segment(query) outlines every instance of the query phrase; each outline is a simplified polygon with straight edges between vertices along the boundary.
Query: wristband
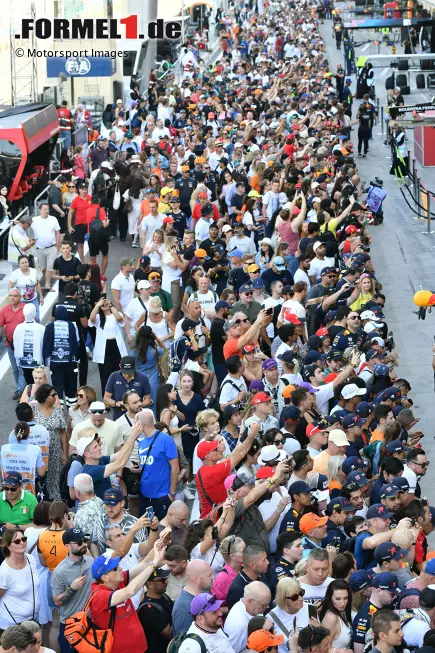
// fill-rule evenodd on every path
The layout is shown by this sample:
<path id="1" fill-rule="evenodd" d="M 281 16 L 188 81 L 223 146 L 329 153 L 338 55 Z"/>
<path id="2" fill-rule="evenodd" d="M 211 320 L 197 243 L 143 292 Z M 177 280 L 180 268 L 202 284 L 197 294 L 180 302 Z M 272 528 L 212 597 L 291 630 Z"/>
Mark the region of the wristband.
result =
<path id="1" fill-rule="evenodd" d="M 150 526 L 150 531 L 154 532 L 158 532 L 158 528 L 151 528 Z"/>

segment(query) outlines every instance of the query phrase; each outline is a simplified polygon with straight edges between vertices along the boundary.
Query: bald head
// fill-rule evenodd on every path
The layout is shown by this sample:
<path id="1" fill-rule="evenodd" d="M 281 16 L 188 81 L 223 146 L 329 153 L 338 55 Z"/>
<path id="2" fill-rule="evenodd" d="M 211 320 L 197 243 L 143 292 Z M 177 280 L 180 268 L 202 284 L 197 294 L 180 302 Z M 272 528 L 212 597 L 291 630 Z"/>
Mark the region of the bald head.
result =
<path id="1" fill-rule="evenodd" d="M 243 602 L 245 605 L 247 611 L 252 617 L 263 613 L 270 603 L 271 599 L 271 593 L 268 587 L 263 583 L 259 581 L 254 581 L 245 587 L 244 592 Z"/>
<path id="2" fill-rule="evenodd" d="M 155 420 L 153 412 L 149 409 L 143 409 L 143 410 L 139 412 L 136 416 L 136 421 L 140 421 L 145 426 L 154 426 L 155 422 Z"/>
<path id="3" fill-rule="evenodd" d="M 213 582 L 213 574 L 211 566 L 207 562 L 200 560 L 193 560 L 188 563 L 186 570 L 186 590 L 195 595 L 210 589 Z"/>
<path id="4" fill-rule="evenodd" d="M 169 506 L 167 514 L 167 521 L 168 525 L 174 528 L 182 528 L 186 525 L 189 515 L 189 511 L 186 505 L 182 501 L 176 500 Z"/>

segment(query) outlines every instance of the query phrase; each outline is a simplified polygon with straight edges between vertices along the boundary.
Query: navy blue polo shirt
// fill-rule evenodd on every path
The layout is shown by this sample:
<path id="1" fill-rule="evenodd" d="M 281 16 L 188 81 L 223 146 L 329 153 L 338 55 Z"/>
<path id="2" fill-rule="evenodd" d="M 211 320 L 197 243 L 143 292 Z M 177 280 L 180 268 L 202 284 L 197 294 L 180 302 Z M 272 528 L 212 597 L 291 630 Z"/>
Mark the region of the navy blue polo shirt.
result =
<path id="1" fill-rule="evenodd" d="M 136 371 L 134 377 L 129 381 L 122 375 L 121 371 L 116 371 L 110 375 L 106 385 L 105 391 L 111 393 L 113 401 L 122 401 L 122 398 L 125 392 L 129 390 L 134 390 L 140 397 L 141 401 L 143 400 L 144 396 L 152 394 L 149 381 L 146 375 L 140 372 Z M 113 420 L 118 419 L 125 411 L 118 407 L 113 407 Z"/>
<path id="2" fill-rule="evenodd" d="M 83 473 L 89 474 L 92 478 L 94 485 L 94 494 L 103 500 L 105 491 L 111 488 L 111 482 L 110 477 L 104 478 L 105 467 L 110 463 L 110 456 L 102 456 L 97 464 L 93 465 L 83 465 Z"/>
<path id="3" fill-rule="evenodd" d="M 353 643 L 365 644 L 365 637 L 371 626 L 372 615 L 379 609 L 372 604 L 368 599 L 362 606 L 353 621 Z"/>

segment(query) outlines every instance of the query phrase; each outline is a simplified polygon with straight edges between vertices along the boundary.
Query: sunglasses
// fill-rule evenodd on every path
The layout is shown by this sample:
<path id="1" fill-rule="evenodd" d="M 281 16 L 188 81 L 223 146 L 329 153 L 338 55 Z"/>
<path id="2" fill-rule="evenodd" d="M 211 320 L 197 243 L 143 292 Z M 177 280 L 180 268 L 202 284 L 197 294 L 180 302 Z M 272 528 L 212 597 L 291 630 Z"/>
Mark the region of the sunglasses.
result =
<path id="1" fill-rule="evenodd" d="M 299 593 L 290 596 L 286 596 L 285 598 L 292 601 L 296 601 L 297 600 L 305 595 L 305 590 L 301 589 Z"/>
<path id="2" fill-rule="evenodd" d="M 106 414 L 106 409 L 94 409 L 89 412 L 93 415 L 102 415 Z"/>
<path id="3" fill-rule="evenodd" d="M 68 185 L 68 188 L 72 188 L 75 189 L 75 186 L 73 185 Z"/>
<path id="4" fill-rule="evenodd" d="M 282 444 L 284 443 L 284 439 L 276 439 L 275 441 L 274 439 L 274 444 L 277 445 Z"/>
<path id="5" fill-rule="evenodd" d="M 247 296 L 253 296 L 253 291 L 249 291 L 251 292 L 245 292 L 244 294 Z"/>
<path id="6" fill-rule="evenodd" d="M 3 491 L 8 492 L 13 492 L 19 489 L 20 486 L 16 487 L 7 487 L 3 486 Z"/>
<path id="7" fill-rule="evenodd" d="M 85 398 L 85 395 L 81 393 L 76 393 L 76 397 L 79 398 Z"/>
<path id="8" fill-rule="evenodd" d="M 243 319 L 244 320 L 240 319 L 237 319 L 235 322 L 236 325 L 240 325 L 238 324 L 249 322 L 249 319 L 247 318 Z M 251 294 L 253 294 L 252 292 Z"/>
<path id="9" fill-rule="evenodd" d="M 18 544 L 26 543 L 27 541 L 27 537 L 23 536 L 20 538 L 13 539 L 11 543 Z"/>
<path id="10" fill-rule="evenodd" d="M 419 466 L 423 469 L 427 468 L 428 467 L 430 463 L 429 462 L 423 463 L 414 462 L 414 464 Z"/>
<path id="11" fill-rule="evenodd" d="M 81 539 L 83 540 L 80 540 L 76 542 L 71 542 L 78 545 L 79 546 L 81 546 L 87 542 L 87 540 L 85 539 Z"/>
<path id="12" fill-rule="evenodd" d="M 356 320 L 360 320 L 361 318 L 358 316 L 349 316 L 348 319 Z"/>
<path id="13" fill-rule="evenodd" d="M 203 607 L 198 614 L 199 615 L 203 614 L 207 609 L 209 606 L 213 604 L 217 600 L 215 596 L 214 595 L 210 595 Z"/>

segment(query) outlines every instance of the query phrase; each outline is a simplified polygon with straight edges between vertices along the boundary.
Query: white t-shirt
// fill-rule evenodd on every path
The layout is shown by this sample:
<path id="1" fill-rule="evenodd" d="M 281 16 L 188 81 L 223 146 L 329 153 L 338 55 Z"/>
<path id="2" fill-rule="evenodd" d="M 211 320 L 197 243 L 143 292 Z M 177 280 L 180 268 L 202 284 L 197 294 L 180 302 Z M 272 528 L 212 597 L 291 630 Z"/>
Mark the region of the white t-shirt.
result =
<path id="1" fill-rule="evenodd" d="M 198 628 L 194 622 L 192 624 L 186 633 L 193 633 L 202 639 L 206 647 L 207 653 L 236 653 L 231 645 L 227 636 L 221 628 L 215 633 L 208 633 L 203 630 Z M 201 647 L 197 640 L 190 638 L 184 640 L 179 649 L 179 653 L 201 653 Z"/>
<path id="2" fill-rule="evenodd" d="M 230 645 L 231 645 L 236 653 L 239 653 L 246 648 L 246 646 L 249 620 L 253 617 L 247 613 L 245 605 L 241 599 L 236 603 L 235 603 L 229 612 L 224 624 L 224 631 L 228 637 Z"/>
<path id="3" fill-rule="evenodd" d="M 272 516 L 276 510 L 280 501 L 285 496 L 289 496 L 286 487 L 280 487 L 281 495 L 278 491 L 274 491 L 270 496 L 270 498 L 265 500 L 258 506 L 264 522 Z M 284 509 L 279 516 L 275 525 L 268 534 L 270 546 L 270 551 L 272 554 L 276 552 L 276 540 L 279 534 L 280 526 L 286 512 Z"/>
<path id="4" fill-rule="evenodd" d="M 334 579 L 328 576 L 324 582 L 318 586 L 314 586 L 304 583 L 299 580 L 301 588 L 305 590 L 304 600 L 310 603 L 314 603 L 319 600 L 323 601 L 325 597 L 326 590 L 329 585 Z"/>
<path id="5" fill-rule="evenodd" d="M 222 555 L 218 548 L 217 552 L 214 544 L 203 554 L 201 554 L 200 549 L 200 542 L 191 551 L 190 559 L 192 560 L 196 559 L 204 561 L 211 565 L 214 575 L 216 576 L 218 572 L 222 570 L 225 565 L 225 561 Z"/>
<path id="6" fill-rule="evenodd" d="M 316 402 L 318 410 L 324 415 L 328 414 L 328 401 L 334 397 L 334 387 L 333 382 L 315 388 L 319 391 L 315 393 Z"/>
<path id="7" fill-rule="evenodd" d="M 144 313 L 144 309 L 137 296 L 130 301 L 125 309 L 124 314 L 131 319 L 130 334 L 135 335 L 134 325 L 142 314 Z M 145 301 L 141 300 L 148 311 L 149 300 L 144 302 Z"/>
<path id="8" fill-rule="evenodd" d="M 161 229 L 163 224 L 163 219 L 167 216 L 159 213 L 155 218 L 152 214 L 145 215 L 140 224 L 140 231 L 142 235 L 142 241 L 146 242 L 151 240 L 153 232 L 157 229 Z"/>
<path id="9" fill-rule="evenodd" d="M 309 625 L 309 619 L 308 604 L 304 602 L 303 607 L 295 614 L 289 614 L 277 606 L 268 614 L 268 618 L 272 619 L 275 625 L 274 630 L 275 634 L 280 635 L 280 634 L 284 635 L 284 642 L 278 648 L 278 653 L 288 653 L 287 642 L 288 641 L 287 634 L 282 631 L 274 617 L 274 613 L 290 634 L 293 630 L 294 619 L 296 618 L 296 627 L 298 632 L 303 628 Z"/>
<path id="10" fill-rule="evenodd" d="M 26 276 L 20 269 L 17 269 L 12 272 L 10 276 L 10 282 L 14 283 L 15 288 L 20 290 L 23 301 L 29 301 L 33 300 L 36 296 L 37 272 L 35 268 L 29 268 L 29 275 Z"/>
<path id="11" fill-rule="evenodd" d="M 239 379 L 235 379 L 228 374 L 224 379 L 221 385 L 221 389 L 219 399 L 219 404 L 224 405 L 230 403 L 235 400 L 239 392 L 243 391 L 247 392 L 247 388 L 246 383 L 243 377 Z M 240 389 L 238 391 L 235 386 L 236 386 Z"/>
<path id="12" fill-rule="evenodd" d="M 203 293 L 196 291 L 191 295 L 192 301 L 198 301 L 200 304 L 202 309 L 208 313 L 206 314 L 214 313 L 214 307 L 218 300 L 217 294 L 212 290 L 208 290 L 207 293 Z"/>
<path id="13" fill-rule="evenodd" d="M 198 221 L 195 227 L 195 238 L 197 242 L 201 242 L 209 237 L 209 233 L 210 225 L 212 224 L 211 220 L 205 220 L 202 216 Z"/>
<path id="14" fill-rule="evenodd" d="M 69 443 L 73 447 L 77 447 L 77 442 L 80 436 L 80 432 L 87 428 L 92 428 L 98 434 L 101 439 L 103 456 L 110 456 L 114 453 L 116 449 L 121 447 L 124 443 L 122 435 L 118 433 L 118 429 L 116 423 L 106 417 L 102 426 L 95 426 L 90 419 L 78 423 L 73 429 Z"/>
<path id="15" fill-rule="evenodd" d="M 316 279 L 321 279 L 321 271 L 326 267 L 333 267 L 335 262 L 334 258 L 330 257 L 325 257 L 324 259 L 320 259 L 314 258 L 311 263 L 308 273 L 310 277 L 316 275 Z"/>
<path id="16" fill-rule="evenodd" d="M 302 304 L 298 301 L 292 300 L 288 300 L 283 303 L 280 315 L 279 316 L 279 320 L 284 323 L 283 317 L 283 313 L 288 307 L 293 315 L 294 314 L 299 318 L 306 319 L 306 310 Z"/>
<path id="17" fill-rule="evenodd" d="M 208 338 L 203 334 L 202 330 L 202 326 L 206 326 L 210 330 L 211 322 L 208 318 L 203 316 L 200 320 L 200 324 L 196 325 L 195 332 L 198 337 L 198 346 L 200 347 L 209 346 Z M 175 340 L 179 338 L 184 334 L 181 328 L 181 325 L 185 318 L 182 318 L 177 322 L 174 334 L 174 338 Z"/>
<path id="18" fill-rule="evenodd" d="M 40 215 L 33 218 L 32 227 L 36 241 L 36 246 L 38 249 L 52 246 L 56 244 L 56 232 L 60 230 L 60 226 L 56 217 L 50 215 L 46 218 L 42 218 Z"/>
<path id="19" fill-rule="evenodd" d="M 297 283 L 298 281 L 302 281 L 306 283 L 307 285 L 307 292 L 311 287 L 311 283 L 307 274 L 304 270 L 298 268 L 293 276 L 294 278 L 294 283 Z"/>
<path id="20" fill-rule="evenodd" d="M 240 238 L 236 236 L 232 236 L 229 241 L 227 247 L 227 251 L 230 252 L 235 249 L 239 249 L 244 254 L 248 253 L 249 254 L 256 255 L 256 247 L 254 241 L 250 238 L 246 236 Z"/>
<path id="21" fill-rule="evenodd" d="M 307 446 L 307 450 L 312 458 L 313 458 L 319 454 L 321 452 L 318 450 L 314 449 L 309 446 Z"/>
<path id="22" fill-rule="evenodd" d="M 162 256 L 162 261 L 161 265 L 162 271 L 162 289 L 165 290 L 171 294 L 171 285 L 172 281 L 181 281 L 181 277 L 182 273 L 181 269 L 177 267 L 173 268 L 168 264 L 176 262 L 174 258 L 169 251 L 165 251 Z"/>
<path id="23" fill-rule="evenodd" d="M 414 495 L 417 486 L 418 478 L 414 471 L 412 470 L 405 464 L 404 466 L 404 470 L 402 476 L 407 479 L 410 487 L 409 492 Z"/>
<path id="24" fill-rule="evenodd" d="M 134 276 L 131 273 L 127 276 L 120 271 L 113 279 L 111 285 L 111 289 L 120 291 L 120 297 L 119 301 L 123 312 L 127 307 L 130 301 L 133 299 L 135 286 Z"/>
<path id="25" fill-rule="evenodd" d="M 0 589 L 8 590 L 0 599 L 0 628 L 5 629 L 9 626 L 29 620 L 38 620 L 40 602 L 39 593 L 39 577 L 35 560 L 32 555 L 26 555 L 27 563 L 23 569 L 15 570 L 8 565 L 6 559 L 0 566 Z"/>

